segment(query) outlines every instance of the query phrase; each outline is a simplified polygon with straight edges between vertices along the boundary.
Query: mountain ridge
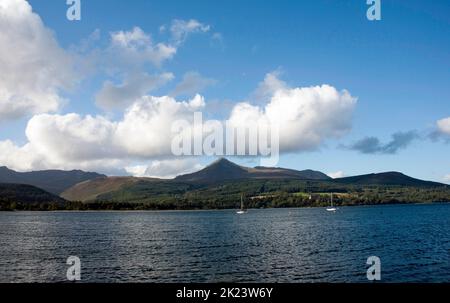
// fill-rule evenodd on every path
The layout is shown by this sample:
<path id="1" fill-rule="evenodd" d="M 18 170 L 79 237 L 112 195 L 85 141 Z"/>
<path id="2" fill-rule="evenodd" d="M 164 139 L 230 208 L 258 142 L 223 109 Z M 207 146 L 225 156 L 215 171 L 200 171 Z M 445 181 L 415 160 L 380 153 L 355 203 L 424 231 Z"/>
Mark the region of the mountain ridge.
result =
<path id="1" fill-rule="evenodd" d="M 223 191 L 225 187 L 230 192 L 234 191 L 233 187 L 246 183 L 260 184 L 261 188 L 265 188 L 268 181 L 279 189 L 283 187 L 282 184 L 295 182 L 299 184 L 316 183 L 322 188 L 339 188 L 353 186 L 375 186 L 432 187 L 448 186 L 440 183 L 415 179 L 398 172 L 390 172 L 333 179 L 323 173 L 312 170 L 297 171 L 292 169 L 264 167 L 259 166 L 252 168 L 241 166 L 223 158 L 215 161 L 197 172 L 178 176 L 172 179 L 141 178 L 135 177 L 111 177 L 99 178 L 79 183 L 63 192 L 61 196 L 68 200 L 90 201 L 97 200 L 125 200 L 130 201 L 151 199 L 155 196 L 174 197 L 181 196 L 188 192 L 208 189 Z"/>
<path id="2" fill-rule="evenodd" d="M 18 172 L 10 169 L 5 166 L 0 166 L 0 183 L 17 184 L 25 184 L 34 186 L 53 194 L 59 195 L 67 189 L 81 182 L 90 180 L 101 177 L 106 177 L 106 175 L 95 173 L 97 172 L 85 172 L 81 170 L 72 170 L 68 171 L 60 170 L 48 170 L 24 172 Z"/>
<path id="3" fill-rule="evenodd" d="M 267 167 L 257 166 L 253 168 L 238 165 L 224 158 L 220 158 L 204 168 L 196 172 L 178 176 L 174 180 L 179 181 L 212 183 L 229 180 L 243 179 L 270 178 L 304 179 L 319 180 L 331 180 L 331 178 L 322 172 L 310 170 L 302 170 L 302 171 L 277 167 Z"/>
<path id="4" fill-rule="evenodd" d="M 335 193 L 334 200 L 337 206 L 412 203 L 450 202 L 450 185 L 416 179 L 397 172 L 390 172 L 357 176 L 338 179 L 316 180 L 299 178 L 298 171 L 278 168 L 248 168 L 225 161 L 218 161 L 195 174 L 187 175 L 187 181 L 176 179 L 160 179 L 129 177 L 102 177 L 81 182 L 64 191 L 61 195 L 65 200 L 33 186 L 20 184 L 6 184 L 3 190 L 0 183 L 0 210 L 119 210 L 228 209 L 238 207 L 242 195 L 248 208 L 297 207 L 321 207 L 329 205 L 330 193 Z M 231 174 L 233 178 L 228 178 L 226 174 Z M 216 179 L 211 178 L 217 173 Z M 301 176 L 305 178 L 304 171 Z M 315 172 L 306 170 L 307 173 Z"/>
<path id="5" fill-rule="evenodd" d="M 361 175 L 339 178 L 333 180 L 337 183 L 342 183 L 358 185 L 386 185 L 409 186 L 428 186 L 432 187 L 439 186 L 446 186 L 446 184 L 431 181 L 427 181 L 413 178 L 402 173 L 394 171 L 389 172 L 373 173 Z"/>

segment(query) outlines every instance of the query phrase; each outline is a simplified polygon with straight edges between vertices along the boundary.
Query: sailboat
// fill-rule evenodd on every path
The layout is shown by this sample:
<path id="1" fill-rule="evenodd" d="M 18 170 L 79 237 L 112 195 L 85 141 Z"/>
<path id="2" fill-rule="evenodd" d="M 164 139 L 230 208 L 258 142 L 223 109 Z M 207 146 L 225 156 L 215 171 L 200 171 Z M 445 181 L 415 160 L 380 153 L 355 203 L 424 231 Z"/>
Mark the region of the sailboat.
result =
<path id="1" fill-rule="evenodd" d="M 235 213 L 240 214 L 244 214 L 248 211 L 244 208 L 243 197 L 241 193 L 241 200 L 240 209 Z"/>
<path id="2" fill-rule="evenodd" d="M 333 205 L 333 193 L 331 193 L 331 196 L 330 207 L 327 207 L 326 210 L 330 212 L 336 212 L 337 208 L 336 209 Z"/>

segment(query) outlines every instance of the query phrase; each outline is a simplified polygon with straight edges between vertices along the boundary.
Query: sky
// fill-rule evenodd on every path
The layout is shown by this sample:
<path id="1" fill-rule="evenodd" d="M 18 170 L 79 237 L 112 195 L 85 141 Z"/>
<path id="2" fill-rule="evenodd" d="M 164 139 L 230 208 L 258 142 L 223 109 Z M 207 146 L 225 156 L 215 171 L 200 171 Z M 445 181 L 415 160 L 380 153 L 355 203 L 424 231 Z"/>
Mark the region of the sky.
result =
<path id="1" fill-rule="evenodd" d="M 121 1 L 81 0 L 81 21 L 69 21 L 65 13 L 69 7 L 64 0 L 2 0 L 0 6 L 0 164 L 19 171 L 46 169 L 82 169 L 116 175 L 125 175 L 169 177 L 199 169 L 214 160 L 216 156 L 176 157 L 170 150 L 170 137 L 167 132 L 175 119 L 192 119 L 193 111 L 201 111 L 205 117 L 238 124 L 255 119 L 281 119 L 280 150 L 281 154 L 278 166 L 296 169 L 316 169 L 337 177 L 387 171 L 399 171 L 417 178 L 450 183 L 450 1 L 381 1 L 381 21 L 369 21 L 366 16 L 368 6 L 365 0 L 267 1 Z M 241 165 L 258 166 L 258 157 L 229 157 Z"/>

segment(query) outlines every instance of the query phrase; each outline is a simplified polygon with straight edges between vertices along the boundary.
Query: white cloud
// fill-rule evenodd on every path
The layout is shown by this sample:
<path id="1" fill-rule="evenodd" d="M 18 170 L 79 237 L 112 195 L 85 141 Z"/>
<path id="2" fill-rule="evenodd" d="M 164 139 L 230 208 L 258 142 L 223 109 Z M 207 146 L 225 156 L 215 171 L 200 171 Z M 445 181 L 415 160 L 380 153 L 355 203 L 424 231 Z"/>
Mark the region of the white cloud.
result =
<path id="1" fill-rule="evenodd" d="M 121 83 L 115 83 L 110 80 L 105 81 L 96 96 L 96 104 L 104 110 L 123 109 L 142 96 L 174 79 L 174 74 L 168 72 L 155 75 L 150 75 L 146 72 L 148 63 L 159 68 L 166 61 L 172 58 L 189 34 L 208 31 L 210 27 L 195 20 L 174 20 L 171 27 L 172 41 L 168 43 L 154 43 L 150 35 L 137 26 L 129 31 L 118 31 L 110 33 L 110 45 L 105 49 L 95 49 L 85 55 L 92 66 L 93 61 L 100 66 L 100 70 L 106 71 L 108 76 L 117 74 L 121 79 Z M 204 78 L 194 71 L 185 74 L 182 82 L 178 84 L 171 96 L 186 95 L 193 95 L 199 92 L 207 86 L 216 82 L 212 79 Z M 94 37 L 98 36 L 98 32 Z"/>
<path id="2" fill-rule="evenodd" d="M 0 166 L 7 166 L 14 169 L 21 171 L 26 171 L 34 169 L 41 166 L 40 163 L 43 159 L 38 155 L 34 152 L 29 143 L 21 147 L 16 146 L 13 142 L 9 140 L 4 141 L 0 141 Z"/>
<path id="3" fill-rule="evenodd" d="M 119 31 L 110 33 L 111 39 L 111 45 L 108 50 L 110 53 L 110 57 L 115 64 L 121 63 L 127 66 L 137 67 L 143 64 L 150 63 L 156 66 L 160 66 L 165 61 L 172 58 L 176 54 L 177 48 L 168 44 L 161 43 L 154 44 L 149 34 L 145 33 L 140 27 L 135 27 L 130 31 Z"/>
<path id="4" fill-rule="evenodd" d="M 175 44 L 180 44 L 184 42 L 187 38 L 189 34 L 194 33 L 207 32 L 210 30 L 210 26 L 202 23 L 194 19 L 186 21 L 187 20 L 173 20 L 170 29 L 172 36 L 173 41 L 174 40 Z"/>
<path id="5" fill-rule="evenodd" d="M 118 64 L 118 60 L 128 65 L 137 66 L 147 63 L 151 63 L 156 66 L 160 66 L 163 62 L 172 58 L 176 53 L 179 46 L 187 39 L 190 34 L 208 32 L 211 27 L 194 19 L 188 20 L 176 20 L 172 21 L 170 28 L 171 38 L 171 42 L 165 43 L 161 42 L 155 43 L 150 35 L 142 30 L 140 27 L 135 27 L 131 30 L 127 31 L 118 31 L 110 33 L 111 43 L 108 50 L 110 54 L 109 58 L 113 59 L 114 64 Z M 165 26 L 160 26 L 160 32 L 165 32 Z"/>
<path id="6" fill-rule="evenodd" d="M 239 126 L 244 126 L 248 124 L 248 121 L 261 121 L 264 123 L 271 122 L 279 125 L 280 133 L 280 152 L 286 152 L 303 151 L 317 149 L 327 138 L 338 138 L 350 131 L 353 111 L 356 104 L 356 98 L 352 97 L 349 92 L 345 90 L 339 91 L 335 88 L 329 85 L 325 85 L 301 88 L 286 88 L 282 85 L 277 89 L 275 84 L 273 94 L 268 103 L 263 106 L 256 106 L 246 102 L 237 104 L 232 111 L 229 121 L 232 125 Z M 277 83 L 276 79 L 272 79 L 272 83 Z"/>
<path id="7" fill-rule="evenodd" d="M 142 98 L 131 106 L 126 112 L 123 121 L 118 123 L 115 139 L 118 144 L 122 145 L 130 155 L 142 157 L 148 157 L 172 155 L 171 150 L 171 130 L 172 122 L 182 119 L 188 121 L 193 121 L 193 112 L 202 110 L 204 103 L 203 97 L 197 95 L 192 100 L 185 102 L 178 102 L 174 99 L 166 96 L 162 97 L 155 97 L 147 96 Z"/>
<path id="8" fill-rule="evenodd" d="M 437 121 L 437 126 L 439 131 L 444 134 L 449 135 L 450 135 L 450 117 L 443 119 Z"/>
<path id="9" fill-rule="evenodd" d="M 171 42 L 154 42 L 151 36 L 138 27 L 128 31 L 118 31 L 110 33 L 110 44 L 104 48 L 95 46 L 100 39 L 100 31 L 96 30 L 90 37 L 71 48 L 72 56 L 59 46 L 53 32 L 46 28 L 39 16 L 33 12 L 31 6 L 24 0 L 0 0 L 0 121 L 27 115 L 34 115 L 28 122 L 26 129 L 27 143 L 19 145 L 10 140 L 0 141 L 0 164 L 21 171 L 52 168 L 57 169 L 74 169 L 97 170 L 104 172 L 123 172 L 125 167 L 132 167 L 135 163 L 170 156 L 171 123 L 176 119 L 191 120 L 193 111 L 203 110 L 205 103 L 203 97 L 197 95 L 192 100 L 179 102 L 169 96 L 155 97 L 145 95 L 174 78 L 171 73 L 148 75 L 147 64 L 159 67 L 175 55 L 177 50 L 190 34 L 208 32 L 210 27 L 195 20 L 174 20 L 170 26 Z M 74 113 L 56 114 L 65 100 L 61 96 L 61 92 L 71 89 L 79 79 L 74 67 L 87 71 L 91 74 L 112 75 L 121 82 L 106 81 L 96 97 L 97 104 L 105 109 L 129 107 L 118 122 L 102 116 L 81 115 Z M 188 166 L 197 167 L 192 161 L 179 162 L 166 160 L 152 161 L 146 169 L 146 175 L 168 175 L 189 170 Z M 178 88 L 181 93 L 202 89 L 213 81 L 196 74 L 188 74 Z"/>
<path id="10" fill-rule="evenodd" d="M 131 175 L 138 177 L 145 177 L 168 178 L 173 178 L 179 175 L 191 173 L 199 170 L 204 167 L 194 159 L 184 158 L 182 159 L 160 160 L 153 161 L 148 165 L 141 165 L 126 167 L 126 171 Z"/>
<path id="11" fill-rule="evenodd" d="M 113 159 L 81 160 L 66 159 L 63 161 L 57 158 L 52 158 L 52 155 L 41 153 L 34 144 L 28 143 L 22 146 L 18 146 L 9 140 L 4 141 L 0 141 L 0 164 L 17 171 L 25 171 L 49 169 L 64 169 L 68 170 L 75 169 L 80 169 L 88 171 L 96 171 L 116 175 L 120 175 L 125 173 L 124 166 L 129 165 L 129 161 L 118 159 Z"/>
<path id="12" fill-rule="evenodd" d="M 93 43 L 100 39 L 100 30 L 96 30 L 76 47 L 72 47 L 72 56 L 60 47 L 52 31 L 45 27 L 41 19 L 25 0 L 1 0 L 0 8 L 0 120 L 14 119 L 29 115 L 59 111 L 66 100 L 61 97 L 61 91 L 69 90 L 79 79 L 80 75 L 75 72 L 75 66 L 84 73 L 92 74 L 105 72 L 109 75 L 118 75 L 121 82 L 115 83 L 110 80 L 105 81 L 96 98 L 96 102 L 101 108 L 108 110 L 126 107 L 138 98 L 163 85 L 174 77 L 172 73 L 163 73 L 159 75 L 150 75 L 145 72 L 147 63 L 160 68 L 162 63 L 173 58 L 182 42 L 192 33 L 207 32 L 210 27 L 195 20 L 173 20 L 170 29 L 173 42 L 153 42 L 151 35 L 136 27 L 128 31 L 122 30 L 110 33 L 110 44 L 105 48 L 97 48 Z M 179 84 L 177 91 L 191 94 L 196 89 L 200 90 L 210 84 L 212 80 L 193 74 L 188 74 L 184 82 Z"/>
<path id="13" fill-rule="evenodd" d="M 171 126 L 174 119 L 192 120 L 194 111 L 201 110 L 205 104 L 203 98 L 198 95 L 188 101 L 177 101 L 170 97 L 156 97 L 146 96 L 139 99 L 129 107 L 120 121 L 112 121 L 102 116 L 83 116 L 73 113 L 64 115 L 48 114 L 35 115 L 28 123 L 26 130 L 28 141 L 24 146 L 18 146 L 9 141 L 0 141 L 0 163 L 13 169 L 25 170 L 49 168 L 60 169 L 84 169 L 93 170 L 97 168 L 104 172 L 116 168 L 121 169 L 131 165 L 135 160 L 172 156 L 171 149 Z"/>
<path id="14" fill-rule="evenodd" d="M 349 94 L 346 90 L 340 91 L 329 85 L 320 86 L 279 90 L 275 93 L 270 102 L 265 108 L 265 114 L 270 121 L 278 121 L 280 124 L 280 149 L 285 151 L 306 150 L 316 149 L 326 138 L 338 138 L 350 131 L 353 111 L 357 100 Z"/>
<path id="15" fill-rule="evenodd" d="M 333 172 L 327 173 L 328 176 L 334 179 L 338 178 L 342 178 L 346 176 L 345 175 L 343 171 L 336 171 L 338 172 Z"/>
<path id="16" fill-rule="evenodd" d="M 18 118 L 30 114 L 58 111 L 64 100 L 59 96 L 60 90 L 69 89 L 77 79 L 73 69 L 73 58 L 60 48 L 52 32 L 46 27 L 38 15 L 32 12 L 31 6 L 25 0 L 1 0 L 0 6 L 0 120 Z"/>
<path id="17" fill-rule="evenodd" d="M 116 85 L 110 81 L 106 81 L 103 85 L 102 89 L 96 94 L 96 104 L 103 109 L 108 110 L 119 109 L 127 107 L 137 99 L 151 91 L 162 86 L 173 79 L 174 77 L 172 73 L 165 73 L 157 75 L 149 75 L 146 73 L 133 73 L 126 76 L 124 82 L 119 85 Z"/>
<path id="18" fill-rule="evenodd" d="M 281 71 L 277 70 L 267 74 L 262 82 L 258 86 L 258 87 L 253 94 L 255 99 L 258 101 L 262 101 L 266 102 L 270 100 L 274 93 L 280 90 L 283 90 L 288 88 L 287 84 L 283 81 L 279 79 L 280 74 L 281 76 Z"/>
<path id="19" fill-rule="evenodd" d="M 174 90 L 171 94 L 172 96 L 187 95 L 194 95 L 203 91 L 207 87 L 216 83 L 217 82 L 213 79 L 203 77 L 197 72 L 189 72 L 184 74 L 183 78 L 181 82 L 177 84 Z"/>
<path id="20" fill-rule="evenodd" d="M 89 115 L 85 117 L 72 113 L 73 114 L 59 115 L 42 114 L 34 116 L 28 123 L 26 130 L 27 137 L 33 149 L 37 154 L 41 155 L 51 162 L 58 166 L 66 161 L 71 162 L 90 160 L 98 160 L 106 158 L 113 158 L 119 153 L 119 149 L 111 143 L 114 136 L 117 124 L 101 116 L 94 117 Z"/>
<path id="21" fill-rule="evenodd" d="M 171 150 L 172 136 L 171 130 L 173 121 L 184 120 L 192 123 L 194 111 L 206 111 L 204 97 L 197 95 L 188 101 L 177 101 L 173 97 L 165 96 L 160 97 L 144 96 L 134 101 L 126 110 L 122 118 L 116 121 L 102 116 L 83 116 L 74 113 L 62 115 L 52 114 L 39 114 L 30 119 L 26 128 L 27 144 L 18 146 L 9 141 L 0 141 L 0 164 L 8 166 L 13 169 L 24 170 L 48 168 L 63 169 L 73 169 L 77 168 L 104 172 L 124 169 L 137 175 L 158 176 L 170 176 L 197 168 L 189 162 L 168 162 L 173 155 Z M 252 121 L 274 122 L 280 124 L 280 152 L 286 152 L 311 150 L 317 148 L 327 139 L 344 135 L 351 128 L 351 117 L 356 101 L 347 91 L 339 91 L 329 85 L 301 88 L 292 88 L 282 85 L 274 90 L 269 102 L 262 106 L 256 106 L 246 102 L 238 103 L 233 108 L 228 119 L 232 126 L 245 126 Z M 144 169 L 142 165 L 135 165 L 149 160 L 153 162 Z"/>

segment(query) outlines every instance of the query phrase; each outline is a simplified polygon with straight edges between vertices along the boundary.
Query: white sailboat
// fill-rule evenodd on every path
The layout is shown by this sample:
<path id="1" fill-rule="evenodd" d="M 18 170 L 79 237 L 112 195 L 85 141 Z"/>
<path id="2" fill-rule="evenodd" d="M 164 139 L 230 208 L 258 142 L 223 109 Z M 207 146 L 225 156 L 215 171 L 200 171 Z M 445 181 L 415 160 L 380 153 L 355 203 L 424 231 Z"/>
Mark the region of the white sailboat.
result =
<path id="1" fill-rule="evenodd" d="M 235 213 L 240 214 L 244 214 L 248 211 L 244 208 L 243 197 L 241 193 L 241 202 L 240 209 Z"/>
<path id="2" fill-rule="evenodd" d="M 331 193 L 331 196 L 330 207 L 327 207 L 326 210 L 330 212 L 336 212 L 337 208 L 336 209 L 333 205 L 333 193 Z"/>

